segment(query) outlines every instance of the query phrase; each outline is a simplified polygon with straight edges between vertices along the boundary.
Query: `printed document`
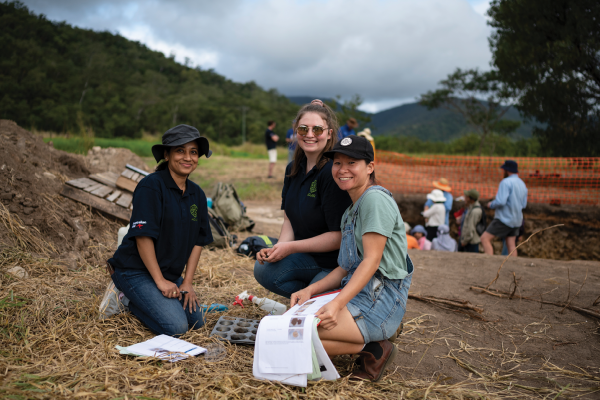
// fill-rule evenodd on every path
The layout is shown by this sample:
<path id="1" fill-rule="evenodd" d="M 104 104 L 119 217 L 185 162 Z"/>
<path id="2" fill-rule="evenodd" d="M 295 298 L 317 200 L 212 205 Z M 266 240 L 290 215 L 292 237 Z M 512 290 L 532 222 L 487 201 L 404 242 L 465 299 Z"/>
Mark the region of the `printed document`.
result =
<path id="1" fill-rule="evenodd" d="M 207 351 L 206 349 L 183 340 L 166 335 L 160 335 L 144 342 L 132 345 L 124 349 L 129 354 L 134 354 L 143 356 L 147 356 L 159 358 L 173 362 L 181 360 L 191 356 L 195 356 L 203 353 Z"/>

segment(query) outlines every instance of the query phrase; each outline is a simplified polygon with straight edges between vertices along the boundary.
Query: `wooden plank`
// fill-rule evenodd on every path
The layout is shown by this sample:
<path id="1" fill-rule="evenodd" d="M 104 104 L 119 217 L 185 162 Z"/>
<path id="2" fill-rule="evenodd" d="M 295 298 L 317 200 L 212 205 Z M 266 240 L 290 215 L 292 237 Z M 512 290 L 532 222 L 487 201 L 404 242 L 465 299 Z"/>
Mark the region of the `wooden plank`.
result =
<path id="1" fill-rule="evenodd" d="M 126 190 L 130 192 L 134 191 L 138 183 L 122 176 L 120 176 L 116 182 L 117 188 Z"/>
<path id="2" fill-rule="evenodd" d="M 84 191 L 65 185 L 64 186 L 61 195 L 79 202 L 90 206 L 95 209 L 110 215 L 124 221 L 129 222 L 132 212 L 107 200 L 99 198 Z"/>
<path id="3" fill-rule="evenodd" d="M 137 180 L 138 184 L 145 176 L 146 175 L 140 175 L 138 179 Z"/>
<path id="4" fill-rule="evenodd" d="M 126 168 L 145 176 L 149 175 L 149 172 L 147 172 L 143 170 L 137 168 L 129 164 L 126 164 Z"/>
<path id="5" fill-rule="evenodd" d="M 101 198 L 103 198 L 105 197 L 114 190 L 114 189 L 109 186 L 103 185 L 102 187 L 91 192 L 92 195 L 95 195 Z"/>
<path id="6" fill-rule="evenodd" d="M 125 194 L 122 194 L 118 201 L 117 200 L 116 204 L 122 207 L 127 208 L 131 205 L 132 198 L 132 194 L 127 193 L 123 193 Z"/>
<path id="7" fill-rule="evenodd" d="M 88 178 L 80 178 L 78 179 L 72 180 L 65 182 L 68 184 L 75 187 L 80 188 L 82 189 L 96 184 L 97 182 L 94 181 Z"/>
<path id="8" fill-rule="evenodd" d="M 141 174 L 135 173 L 128 179 L 134 180 L 133 181 L 137 182 L 140 175 Z"/>
<path id="9" fill-rule="evenodd" d="M 95 190 L 105 186 L 105 185 L 96 182 L 95 185 L 90 186 L 84 189 L 83 190 L 89 193 L 90 193 Z"/>
<path id="10" fill-rule="evenodd" d="M 116 182 L 119 176 L 119 175 L 113 172 L 101 172 L 103 173 L 93 174 L 88 177 L 100 183 L 102 183 L 113 188 L 116 188 Z"/>
<path id="11" fill-rule="evenodd" d="M 131 170 L 127 169 L 125 169 L 121 174 L 121 176 L 123 176 L 127 178 L 131 178 L 135 172 Z"/>
<path id="12" fill-rule="evenodd" d="M 116 190 L 105 199 L 111 202 L 114 202 L 122 193 L 120 190 Z"/>

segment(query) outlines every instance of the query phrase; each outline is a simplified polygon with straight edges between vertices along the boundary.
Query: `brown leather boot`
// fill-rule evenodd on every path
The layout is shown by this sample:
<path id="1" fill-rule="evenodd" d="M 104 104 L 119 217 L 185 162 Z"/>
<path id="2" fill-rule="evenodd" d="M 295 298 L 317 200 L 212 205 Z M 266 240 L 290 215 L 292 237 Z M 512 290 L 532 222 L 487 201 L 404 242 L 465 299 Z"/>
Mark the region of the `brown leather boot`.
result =
<path id="1" fill-rule="evenodd" d="M 359 369 L 350 375 L 350 379 L 354 380 L 363 379 L 367 379 L 376 382 L 380 380 L 385 370 L 394 360 L 398 351 L 396 347 L 389 340 L 383 340 L 383 341 L 368 343 L 362 351 L 358 353 L 360 362 L 357 362 Z"/>

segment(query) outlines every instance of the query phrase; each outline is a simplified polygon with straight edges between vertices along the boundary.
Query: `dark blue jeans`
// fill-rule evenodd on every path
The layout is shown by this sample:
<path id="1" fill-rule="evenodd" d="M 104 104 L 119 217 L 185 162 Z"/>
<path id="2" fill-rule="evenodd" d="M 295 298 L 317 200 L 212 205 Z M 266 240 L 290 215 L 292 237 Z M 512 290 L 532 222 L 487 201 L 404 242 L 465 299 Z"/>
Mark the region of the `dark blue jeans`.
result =
<path id="1" fill-rule="evenodd" d="M 115 269 L 112 279 L 116 287 L 123 292 L 130 301 L 128 306 L 130 311 L 145 325 L 156 334 L 163 334 L 176 337 L 185 333 L 190 329 L 197 329 L 203 326 L 205 322 L 203 316 L 201 307 L 197 307 L 195 312 L 190 313 L 189 308 L 183 309 L 183 295 L 181 300 L 165 297 L 156 285 L 150 273 L 146 270 L 122 269 Z M 174 283 L 179 287 L 184 280 L 180 276 Z"/>
<path id="2" fill-rule="evenodd" d="M 275 263 L 270 263 L 266 262 L 262 265 L 256 261 L 254 268 L 254 275 L 256 280 L 264 287 L 270 291 L 290 299 L 292 294 L 309 286 L 309 285 L 322 279 L 332 270 L 319 267 L 313 257 L 307 254 L 301 253 L 295 253 Z"/>

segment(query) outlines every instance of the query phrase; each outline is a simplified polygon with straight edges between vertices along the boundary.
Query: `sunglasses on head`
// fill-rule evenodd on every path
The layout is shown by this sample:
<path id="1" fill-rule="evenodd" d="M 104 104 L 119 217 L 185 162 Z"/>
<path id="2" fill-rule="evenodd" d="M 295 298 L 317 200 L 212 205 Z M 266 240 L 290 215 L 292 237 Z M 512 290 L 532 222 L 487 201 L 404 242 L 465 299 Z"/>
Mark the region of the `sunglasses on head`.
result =
<path id="1" fill-rule="evenodd" d="M 320 126 L 321 125 L 317 125 L 312 127 L 312 131 L 315 136 L 321 136 L 328 128 Z M 301 136 L 307 136 L 310 129 L 311 128 L 305 125 L 299 125 L 297 129 L 297 134 Z"/>

